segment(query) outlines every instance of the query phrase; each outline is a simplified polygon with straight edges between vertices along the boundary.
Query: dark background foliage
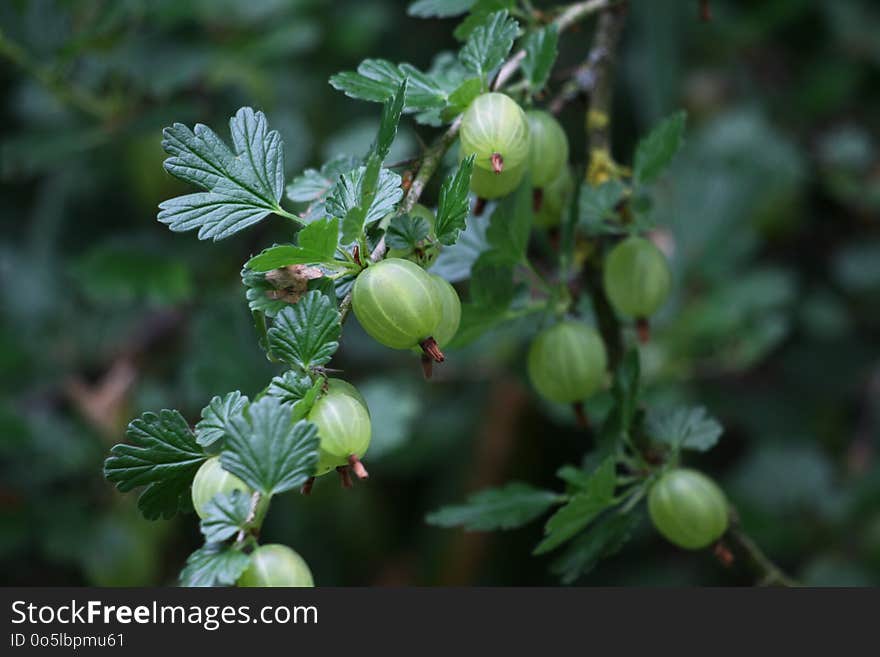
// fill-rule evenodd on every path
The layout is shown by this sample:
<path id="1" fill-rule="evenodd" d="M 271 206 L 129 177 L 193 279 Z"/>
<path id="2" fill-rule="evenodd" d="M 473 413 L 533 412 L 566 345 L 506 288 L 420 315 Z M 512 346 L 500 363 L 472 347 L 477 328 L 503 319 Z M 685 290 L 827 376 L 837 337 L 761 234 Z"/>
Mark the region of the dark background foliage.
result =
<path id="1" fill-rule="evenodd" d="M 133 495 L 120 495 L 101 476 L 102 461 L 132 415 L 173 406 L 193 421 L 210 397 L 238 388 L 251 395 L 275 373 L 258 348 L 239 280 L 240 264 L 267 244 L 286 238 L 283 220 L 272 219 L 230 240 L 212 244 L 172 233 L 154 219 L 158 202 L 187 190 L 162 170 L 161 128 L 174 121 L 207 123 L 225 136 L 226 120 L 243 104 L 263 109 L 284 138 L 287 178 L 339 152 L 364 150 L 374 133 L 380 106 L 350 100 L 327 85 L 328 76 L 373 56 L 427 67 L 434 53 L 454 47 L 453 22 L 407 18 L 404 3 L 387 0 L 220 0 L 12 1 L 0 3 L 0 123 L 3 135 L 0 168 L 0 570 L 4 584 L 168 585 L 201 539 L 193 516 L 151 523 L 139 517 Z M 704 404 L 727 428 L 718 449 L 688 462 L 716 476 L 741 511 L 744 526 L 771 556 L 804 583 L 880 584 L 880 311 L 880 8 L 871 0 L 711 2 L 714 19 L 702 24 L 694 1 L 633 0 L 619 62 L 614 115 L 614 150 L 621 159 L 652 124 L 681 106 L 689 112 L 687 144 L 664 179 L 656 212 L 673 252 L 675 293 L 656 322 L 654 341 L 641 352 L 649 402 Z M 423 514 L 475 490 L 515 478 L 554 487 L 556 467 L 579 459 L 591 440 L 575 427 L 567 412 L 535 401 L 524 376 L 525 339 L 535 327 L 516 323 L 450 355 L 432 384 L 423 384 L 416 361 L 370 342 L 352 320 L 335 362 L 366 394 L 375 420 L 369 482 L 346 492 L 329 479 L 319 481 L 311 498 L 288 494 L 275 501 L 264 529 L 265 539 L 290 544 L 308 560 L 319 584 L 543 584 L 556 582 L 544 559 L 529 556 L 541 527 L 487 535 L 429 527 Z M 645 520 L 625 549 L 580 581 L 586 584 L 747 584 L 752 578 L 740 563 L 724 569 L 708 551 L 687 554 L 660 539 Z M 553 90 L 584 56 L 594 25 L 563 35 Z M 583 102 L 563 111 L 576 162 L 584 161 Z M 401 158 L 413 155 L 431 132 L 407 122 L 393 149 Z M 599 418 L 606 402 L 601 394 L 588 409 Z"/>

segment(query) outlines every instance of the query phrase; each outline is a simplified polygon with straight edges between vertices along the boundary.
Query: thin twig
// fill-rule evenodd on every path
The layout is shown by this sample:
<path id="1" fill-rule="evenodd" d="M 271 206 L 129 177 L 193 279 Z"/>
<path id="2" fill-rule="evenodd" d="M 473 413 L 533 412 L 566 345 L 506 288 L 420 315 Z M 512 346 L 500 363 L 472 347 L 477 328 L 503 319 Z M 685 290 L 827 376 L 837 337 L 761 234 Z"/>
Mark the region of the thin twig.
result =
<path id="1" fill-rule="evenodd" d="M 751 537 L 744 532 L 739 523 L 738 515 L 735 509 L 731 509 L 730 513 L 731 519 L 730 527 L 725 536 L 747 560 L 750 566 L 758 576 L 758 583 L 763 586 L 774 586 L 791 587 L 798 586 L 798 582 L 789 576 L 764 553 Z"/>
<path id="2" fill-rule="evenodd" d="M 612 0 L 589 0 L 582 2 L 574 3 L 561 12 L 551 23 L 556 26 L 559 32 L 563 32 L 581 20 L 592 14 L 607 8 L 614 4 Z M 508 59 L 500 69 L 491 87 L 492 90 L 500 89 L 506 84 L 517 70 L 526 55 L 526 51 L 521 49 Z"/>

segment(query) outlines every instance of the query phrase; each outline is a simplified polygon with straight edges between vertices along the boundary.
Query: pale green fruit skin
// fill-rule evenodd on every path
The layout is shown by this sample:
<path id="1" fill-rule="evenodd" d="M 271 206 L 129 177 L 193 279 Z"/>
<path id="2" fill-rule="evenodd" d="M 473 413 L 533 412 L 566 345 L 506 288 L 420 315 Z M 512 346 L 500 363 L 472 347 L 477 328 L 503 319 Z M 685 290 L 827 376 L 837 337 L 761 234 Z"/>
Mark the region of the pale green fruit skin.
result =
<path id="1" fill-rule="evenodd" d="M 659 249 L 648 240 L 638 237 L 630 237 L 616 245 L 607 256 L 603 276 L 605 291 L 612 305 L 621 315 L 631 318 L 646 318 L 658 310 L 666 300 L 671 286 L 671 274 L 665 257 Z"/>
<path id="2" fill-rule="evenodd" d="M 607 361 L 605 346 L 596 330 L 585 324 L 571 320 L 565 320 L 540 332 L 530 346 L 527 361 L 528 374 L 532 385 L 542 397 L 557 403 L 572 403 L 587 398 L 601 387 L 604 380 Z"/>
<path id="3" fill-rule="evenodd" d="M 560 224 L 565 210 L 569 209 L 569 205 L 574 191 L 574 177 L 570 169 L 566 166 L 557 177 L 544 187 L 541 207 L 534 217 L 534 225 L 543 228 L 552 228 Z"/>
<path id="4" fill-rule="evenodd" d="M 569 153 L 569 146 L 566 134 L 558 121 L 548 112 L 540 110 L 530 110 L 526 115 L 529 125 L 530 140 L 529 169 L 531 173 L 533 187 L 544 187 L 549 184 L 561 174 L 568 161 Z"/>
<path id="5" fill-rule="evenodd" d="M 515 168 L 506 166 L 502 172 L 497 174 L 490 170 L 475 167 L 471 175 L 470 190 L 480 198 L 490 200 L 505 196 L 511 193 L 520 185 L 526 169 L 524 165 Z"/>
<path id="6" fill-rule="evenodd" d="M 439 322 L 434 329 L 432 336 L 442 350 L 455 336 L 459 328 L 461 316 L 461 303 L 458 294 L 453 286 L 447 281 L 438 275 L 434 274 L 429 274 L 436 287 L 441 309 Z M 413 353 L 422 354 L 423 352 L 420 346 L 412 349 Z"/>
<path id="7" fill-rule="evenodd" d="M 459 327 L 461 316 L 461 302 L 455 289 L 448 281 L 435 274 L 429 274 L 436 287 L 441 306 L 440 319 L 434 330 L 433 337 L 441 348 L 448 344 L 455 336 Z"/>
<path id="8" fill-rule="evenodd" d="M 268 544 L 259 547 L 250 555 L 251 561 L 249 566 L 240 577 L 237 582 L 237 587 L 314 587 L 313 576 L 306 562 L 297 552 L 286 546 L 279 544 Z"/>
<path id="9" fill-rule="evenodd" d="M 688 469 L 675 469 L 667 472 L 652 486 L 648 499 L 649 514 L 655 527 L 667 540 L 685 549 L 701 549 L 713 543 L 723 535 L 728 526 L 728 505 L 724 494 L 714 481 L 697 471 Z"/>
<path id="10" fill-rule="evenodd" d="M 339 466 L 347 465 L 349 456 L 354 455 L 360 458 L 365 454 L 369 446 L 371 437 L 371 421 L 369 412 L 359 392 L 351 394 L 337 385 L 335 390 L 331 389 L 317 400 L 307 416 L 308 421 L 316 426 L 320 442 L 319 459 L 315 476 L 320 476 Z"/>
<path id="11" fill-rule="evenodd" d="M 472 154 L 476 155 L 475 166 L 492 172 L 491 156 L 497 152 L 503 157 L 503 168 L 517 168 L 525 163 L 529 154 L 529 129 L 525 114 L 518 104 L 509 97 L 500 93 L 493 92 L 481 95 L 475 99 L 464 113 L 459 134 L 462 152 L 465 157 Z"/>
<path id="12" fill-rule="evenodd" d="M 364 330 L 379 343 L 394 349 L 409 349 L 430 336 L 440 320 L 440 305 L 435 285 L 425 270 L 410 261 L 397 258 L 388 258 L 368 267 L 358 275 L 353 288 L 352 307 L 357 318 Z"/>
<path id="13" fill-rule="evenodd" d="M 355 398 L 366 408 L 369 414 L 366 400 L 354 385 L 342 379 L 336 378 L 327 378 L 327 390 L 328 394 L 333 393 L 346 394 Z"/>
<path id="14" fill-rule="evenodd" d="M 196 512 L 201 518 L 205 518 L 205 507 L 212 498 L 221 493 L 229 493 L 235 490 L 240 490 L 246 495 L 251 495 L 252 491 L 242 480 L 222 468 L 219 457 L 213 457 L 206 460 L 197 471 L 192 484 L 192 501 Z"/>

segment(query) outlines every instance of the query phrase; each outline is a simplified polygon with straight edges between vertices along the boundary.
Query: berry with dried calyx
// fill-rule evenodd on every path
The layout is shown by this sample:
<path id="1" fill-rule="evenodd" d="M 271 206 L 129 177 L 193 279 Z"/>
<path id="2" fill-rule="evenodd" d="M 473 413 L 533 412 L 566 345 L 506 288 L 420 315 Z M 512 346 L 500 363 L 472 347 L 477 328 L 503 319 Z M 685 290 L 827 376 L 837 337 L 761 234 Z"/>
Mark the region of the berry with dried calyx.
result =
<path id="1" fill-rule="evenodd" d="M 529 153 L 529 129 L 525 114 L 516 102 L 504 94 L 493 92 L 478 96 L 466 110 L 462 118 L 460 132 L 461 152 L 464 157 L 474 154 L 476 167 L 499 174 L 508 168 L 517 168 L 526 163 Z"/>

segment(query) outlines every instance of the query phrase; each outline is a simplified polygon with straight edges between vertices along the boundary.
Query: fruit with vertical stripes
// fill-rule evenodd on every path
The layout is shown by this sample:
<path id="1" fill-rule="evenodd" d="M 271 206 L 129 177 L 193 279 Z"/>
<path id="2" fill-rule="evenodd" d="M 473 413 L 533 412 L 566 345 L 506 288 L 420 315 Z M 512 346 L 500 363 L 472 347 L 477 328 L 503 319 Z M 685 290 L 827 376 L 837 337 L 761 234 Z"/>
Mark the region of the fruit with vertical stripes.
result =
<path id="1" fill-rule="evenodd" d="M 544 330 L 535 338 L 530 347 L 527 360 L 527 368 L 531 383 L 539 394 L 550 401 L 561 403 L 572 403 L 581 401 L 593 394 L 603 385 L 607 359 L 605 347 L 600 336 L 594 328 L 576 320 L 564 320 Z"/>

